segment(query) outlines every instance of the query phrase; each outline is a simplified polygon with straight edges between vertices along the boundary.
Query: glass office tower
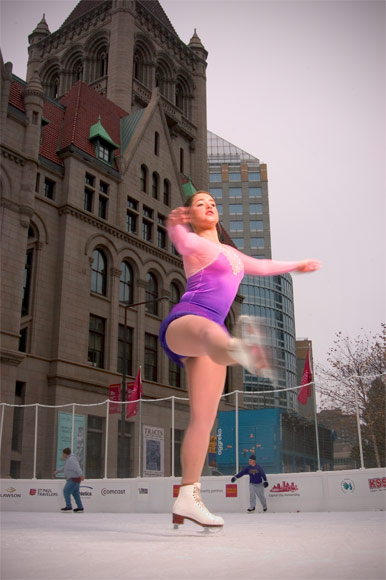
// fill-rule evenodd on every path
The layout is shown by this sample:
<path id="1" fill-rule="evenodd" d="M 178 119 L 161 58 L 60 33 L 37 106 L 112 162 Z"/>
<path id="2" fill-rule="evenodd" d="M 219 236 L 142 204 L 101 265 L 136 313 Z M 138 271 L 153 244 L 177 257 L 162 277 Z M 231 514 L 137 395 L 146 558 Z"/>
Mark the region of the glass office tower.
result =
<path id="1" fill-rule="evenodd" d="M 208 131 L 209 190 L 216 200 L 221 222 L 229 234 L 237 248 L 249 255 L 260 259 L 271 258 L 271 243 L 269 213 L 267 167 L 256 158 L 241 149 Z M 279 407 L 293 411 L 297 409 L 296 395 L 292 392 L 283 390 L 297 385 L 296 366 L 296 348 L 293 291 L 292 279 L 290 274 L 271 277 L 259 277 L 245 276 L 240 287 L 240 292 L 244 297 L 242 313 L 261 317 L 264 328 L 270 344 L 271 353 L 276 374 L 275 385 L 267 379 L 251 375 L 244 370 L 244 404 L 251 408 Z M 259 394 L 248 395 L 248 391 L 259 391 Z M 280 388 L 284 389 L 274 394 L 270 391 Z"/>

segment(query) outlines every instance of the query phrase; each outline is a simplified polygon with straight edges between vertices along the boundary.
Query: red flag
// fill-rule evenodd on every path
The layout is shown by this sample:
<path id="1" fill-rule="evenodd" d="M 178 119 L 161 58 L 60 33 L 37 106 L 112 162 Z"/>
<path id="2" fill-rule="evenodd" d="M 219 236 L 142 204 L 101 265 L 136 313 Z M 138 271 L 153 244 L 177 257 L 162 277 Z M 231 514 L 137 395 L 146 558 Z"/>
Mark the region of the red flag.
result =
<path id="1" fill-rule="evenodd" d="M 119 403 L 121 400 L 121 384 L 111 384 L 109 387 L 109 400 L 112 401 L 117 401 L 115 402 L 110 402 L 109 409 L 109 414 L 111 414 L 120 413 L 121 409 L 121 405 Z"/>
<path id="2" fill-rule="evenodd" d="M 306 405 L 308 397 L 311 397 L 312 391 L 311 387 L 312 375 L 310 365 L 309 348 L 308 350 L 306 360 L 301 381 L 301 385 L 305 385 L 299 390 L 298 398 L 298 402 L 302 404 L 302 405 Z"/>
<path id="3" fill-rule="evenodd" d="M 127 402 L 128 400 L 126 411 L 126 419 L 136 415 L 138 411 L 138 407 L 139 405 L 138 400 L 142 398 L 142 390 L 141 373 L 139 367 L 135 381 L 132 383 L 127 383 Z"/>

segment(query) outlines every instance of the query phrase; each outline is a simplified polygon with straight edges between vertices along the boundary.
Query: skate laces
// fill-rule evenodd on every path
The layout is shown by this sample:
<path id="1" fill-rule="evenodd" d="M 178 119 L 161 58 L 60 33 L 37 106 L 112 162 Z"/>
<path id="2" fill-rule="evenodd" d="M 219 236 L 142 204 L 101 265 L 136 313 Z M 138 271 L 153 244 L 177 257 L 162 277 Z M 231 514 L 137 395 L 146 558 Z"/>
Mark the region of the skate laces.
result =
<path id="1" fill-rule="evenodd" d="M 193 497 L 199 509 L 205 513 L 205 515 L 215 520 L 220 518 L 211 513 L 202 501 L 200 494 L 200 488 L 194 485 L 193 490 Z"/>

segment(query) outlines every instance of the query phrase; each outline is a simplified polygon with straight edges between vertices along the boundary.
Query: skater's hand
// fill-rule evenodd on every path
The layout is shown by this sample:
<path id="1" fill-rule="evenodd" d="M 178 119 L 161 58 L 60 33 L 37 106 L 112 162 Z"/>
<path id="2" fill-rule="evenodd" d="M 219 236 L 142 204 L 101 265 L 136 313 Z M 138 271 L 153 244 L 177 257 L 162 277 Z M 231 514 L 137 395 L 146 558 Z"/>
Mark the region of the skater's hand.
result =
<path id="1" fill-rule="evenodd" d="M 82 482 L 85 478 L 84 475 L 83 475 L 80 477 L 80 478 Z"/>
<path id="2" fill-rule="evenodd" d="M 264 488 L 268 487 L 269 483 L 266 481 L 265 480 L 263 486 L 264 484 Z"/>
<path id="3" fill-rule="evenodd" d="M 301 261 L 300 261 L 297 266 L 296 271 L 302 273 L 312 272 L 317 270 L 321 268 L 322 264 L 319 260 L 310 259 L 306 259 Z"/>
<path id="4" fill-rule="evenodd" d="M 234 483 L 235 482 L 237 478 L 234 476 L 231 478 L 231 482 Z"/>
<path id="5" fill-rule="evenodd" d="M 178 207 L 171 212 L 168 217 L 167 222 L 167 227 L 172 227 L 178 225 L 185 224 L 189 223 L 190 219 L 190 209 L 187 207 Z"/>

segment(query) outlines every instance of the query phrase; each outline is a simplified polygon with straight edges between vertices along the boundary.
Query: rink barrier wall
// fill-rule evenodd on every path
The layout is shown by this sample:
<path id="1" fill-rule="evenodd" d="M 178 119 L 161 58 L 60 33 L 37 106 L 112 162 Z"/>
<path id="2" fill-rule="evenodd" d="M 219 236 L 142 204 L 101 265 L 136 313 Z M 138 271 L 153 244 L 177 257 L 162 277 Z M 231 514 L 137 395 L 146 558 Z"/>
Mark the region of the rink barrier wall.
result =
<path id="1" fill-rule="evenodd" d="M 386 496 L 386 469 L 359 469 L 355 470 L 327 472 L 272 474 L 267 475 L 269 486 L 264 490 L 269 512 L 371 511 L 385 510 Z M 89 512 L 122 513 L 169 513 L 177 494 L 180 478 L 164 478 L 105 479 L 83 480 L 80 490 L 85 510 Z M 0 479 L 0 511 L 55 512 L 64 506 L 63 492 L 64 479 Z M 233 485 L 229 476 L 202 477 L 201 497 L 207 507 L 215 512 L 244 512 L 249 506 L 249 476 L 240 477 Z M 257 502 L 256 511 L 262 511 L 261 505 Z"/>

